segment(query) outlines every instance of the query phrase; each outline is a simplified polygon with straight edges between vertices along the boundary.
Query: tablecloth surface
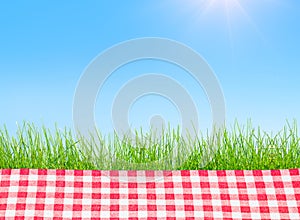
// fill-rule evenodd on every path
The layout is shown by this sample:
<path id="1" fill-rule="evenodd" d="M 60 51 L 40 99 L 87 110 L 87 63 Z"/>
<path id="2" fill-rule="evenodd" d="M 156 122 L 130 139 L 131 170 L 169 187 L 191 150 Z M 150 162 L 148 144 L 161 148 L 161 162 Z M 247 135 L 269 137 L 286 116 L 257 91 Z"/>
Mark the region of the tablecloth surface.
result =
<path id="1" fill-rule="evenodd" d="M 243 219 L 247 220 L 258 219 L 287 219 L 300 220 L 300 169 L 266 170 L 256 170 L 252 171 L 240 170 L 213 171 L 201 170 L 169 171 L 117 171 L 83 170 L 55 170 L 33 169 L 1 169 L 0 174 L 0 219 L 206 219 Z M 143 177 L 147 181 L 140 181 Z M 123 180 L 128 177 L 127 181 Z"/>

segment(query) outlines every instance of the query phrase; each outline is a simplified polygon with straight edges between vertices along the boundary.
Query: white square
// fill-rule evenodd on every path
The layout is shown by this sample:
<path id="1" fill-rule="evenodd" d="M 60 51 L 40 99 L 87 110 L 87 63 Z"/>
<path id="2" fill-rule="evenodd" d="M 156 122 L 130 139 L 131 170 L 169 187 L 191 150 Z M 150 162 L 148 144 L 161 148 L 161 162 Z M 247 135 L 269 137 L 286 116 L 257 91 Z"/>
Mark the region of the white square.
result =
<path id="1" fill-rule="evenodd" d="M 119 211 L 119 215 L 121 219 L 122 218 L 123 220 L 123 218 L 128 219 L 129 217 L 129 211 Z"/>
<path id="2" fill-rule="evenodd" d="M 126 194 L 127 196 L 128 192 L 128 188 L 119 188 L 119 193 L 122 194 Z"/>
<path id="3" fill-rule="evenodd" d="M 47 204 L 51 205 L 54 205 L 54 202 L 55 198 L 45 198 L 45 205 L 49 205 Z"/>
<path id="4" fill-rule="evenodd" d="M 45 210 L 44 212 L 44 216 L 42 217 L 47 218 L 48 217 L 49 218 L 53 218 L 53 211 L 49 210 Z"/>
<path id="5" fill-rule="evenodd" d="M 138 205 L 147 205 L 147 200 L 145 199 L 138 199 Z"/>
<path id="6" fill-rule="evenodd" d="M 209 183 L 210 182 L 218 183 L 218 177 L 214 175 L 210 176 L 208 176 Z"/>
<path id="7" fill-rule="evenodd" d="M 46 193 L 55 193 L 56 191 L 56 187 L 52 186 L 47 186 L 46 189 Z"/>
<path id="8" fill-rule="evenodd" d="M 26 209 L 24 212 L 25 217 L 24 215 L 25 218 L 30 217 L 34 217 L 35 213 L 35 210 L 30 210 Z"/>
<path id="9" fill-rule="evenodd" d="M 91 205 L 92 203 L 92 199 L 82 199 L 82 205 Z"/>
<path id="10" fill-rule="evenodd" d="M 17 198 L 15 197 L 8 197 L 7 200 L 7 204 L 16 204 L 17 200 Z"/>
<path id="11" fill-rule="evenodd" d="M 300 219 L 300 215 L 297 213 L 290 213 L 289 216 L 290 218 L 288 219 L 293 220 L 299 220 Z"/>
<path id="12" fill-rule="evenodd" d="M 284 188 L 284 191 L 286 195 L 294 195 L 295 193 L 293 188 Z"/>
<path id="13" fill-rule="evenodd" d="M 74 193 L 74 188 L 72 187 L 64 187 L 64 192 L 67 193 Z"/>
<path id="14" fill-rule="evenodd" d="M 271 207 L 278 207 L 278 202 L 274 200 L 268 200 L 268 206 Z"/>
<path id="15" fill-rule="evenodd" d="M 268 175 L 267 176 L 263 176 L 264 183 L 265 182 L 273 182 L 273 177 Z"/>
<path id="16" fill-rule="evenodd" d="M 86 182 L 91 183 L 92 181 L 92 176 L 83 176 L 83 182 Z"/>
<path id="17" fill-rule="evenodd" d="M 182 177 L 180 176 L 173 176 L 172 179 L 174 183 L 177 182 L 182 183 Z"/>
<path id="18" fill-rule="evenodd" d="M 147 211 L 140 211 L 136 212 L 138 213 L 138 218 L 146 218 L 147 216 Z"/>
<path id="19" fill-rule="evenodd" d="M 101 205 L 110 205 L 110 199 L 101 199 L 101 203 L 100 201 Z"/>
<path id="20" fill-rule="evenodd" d="M 28 181 L 37 181 L 38 179 L 38 175 L 28 175 Z"/>
<path id="21" fill-rule="evenodd" d="M 234 176 L 226 176 L 227 183 L 228 182 L 237 182 L 236 177 Z"/>
<path id="22" fill-rule="evenodd" d="M 184 206 L 184 200 L 182 199 L 177 199 L 175 198 L 174 202 L 175 206 Z"/>
<path id="23" fill-rule="evenodd" d="M 35 186 L 31 186 L 27 188 L 27 192 L 35 192 L 33 193 L 37 192 L 37 187 Z"/>
<path id="24" fill-rule="evenodd" d="M 194 217 L 197 218 L 204 218 L 204 212 L 202 211 L 194 211 Z"/>
<path id="25" fill-rule="evenodd" d="M 297 205 L 297 204 L 295 200 L 287 200 L 286 202 L 288 207 L 295 207 L 296 209 Z"/>
<path id="26" fill-rule="evenodd" d="M 18 175 L 11 175 L 10 177 L 10 181 L 19 181 L 20 180 L 20 176 Z"/>
<path id="27" fill-rule="evenodd" d="M 254 212 L 250 213 L 251 214 L 251 218 L 254 219 L 262 219 L 262 215 L 261 217 L 260 213 L 252 213 Z"/>
<path id="28" fill-rule="evenodd" d="M 223 218 L 223 213 L 219 211 L 213 211 L 213 217 L 216 218 Z"/>
<path id="29" fill-rule="evenodd" d="M 81 211 L 82 217 L 83 218 L 91 218 L 91 211 Z"/>
<path id="30" fill-rule="evenodd" d="M 166 200 L 156 200 L 156 205 L 159 206 L 165 206 L 166 204 Z"/>
<path id="31" fill-rule="evenodd" d="M 56 181 L 56 176 L 54 175 L 48 175 L 47 174 L 46 179 L 47 182 L 52 181 Z"/>
<path id="32" fill-rule="evenodd" d="M 273 219 L 281 219 L 281 217 L 279 213 L 276 213 L 270 212 L 270 218 Z"/>
<path id="33" fill-rule="evenodd" d="M 247 183 L 254 183 L 254 177 L 252 176 L 244 176 L 246 184 Z"/>
<path id="34" fill-rule="evenodd" d="M 259 207 L 259 202 L 255 200 L 249 200 L 249 206 L 252 207 Z"/>
<path id="35" fill-rule="evenodd" d="M 19 188 L 18 186 L 9 186 L 9 187 L 8 191 L 11 192 L 18 192 Z"/>
<path id="36" fill-rule="evenodd" d="M 105 218 L 110 218 L 110 212 L 108 211 L 100 211 L 100 219 Z"/>
<path id="37" fill-rule="evenodd" d="M 6 218 L 9 217 L 15 217 L 16 213 L 15 215 L 15 210 L 6 210 L 5 216 Z"/>
<path id="38" fill-rule="evenodd" d="M 256 195 L 257 193 L 257 192 L 256 188 L 247 188 L 247 191 L 249 195 Z"/>
<path id="39" fill-rule="evenodd" d="M 176 218 L 180 218 L 179 217 L 183 218 L 187 217 L 185 215 L 185 211 L 175 211 L 175 214 Z"/>
<path id="40" fill-rule="evenodd" d="M 232 218 L 237 219 L 242 219 L 242 216 L 240 212 L 232 212 L 231 215 L 232 213 Z"/>
<path id="41" fill-rule="evenodd" d="M 72 198 L 64 198 L 64 204 L 67 205 L 73 205 L 73 201 L 74 202 Z"/>
<path id="42" fill-rule="evenodd" d="M 156 189 L 156 194 L 165 194 L 165 189 L 163 188 L 156 188 L 155 191 Z"/>
<path id="43" fill-rule="evenodd" d="M 137 188 L 137 193 L 141 195 L 146 195 L 147 191 L 145 188 Z"/>
<path id="44" fill-rule="evenodd" d="M 27 197 L 26 200 L 26 204 L 35 204 L 36 202 L 36 198 Z"/>
<path id="45" fill-rule="evenodd" d="M 272 195 L 276 195 L 275 189 L 273 188 L 266 188 L 265 191 L 266 189 L 266 194 Z"/>
<path id="46" fill-rule="evenodd" d="M 92 188 L 88 187 L 90 188 L 83 188 L 82 191 L 85 195 L 85 192 L 87 194 L 91 194 L 92 192 Z"/>
<path id="47" fill-rule="evenodd" d="M 72 218 L 72 211 L 63 211 L 63 218 Z"/>
<path id="48" fill-rule="evenodd" d="M 166 215 L 166 211 L 157 211 L 156 214 L 157 218 L 166 218 L 167 216 Z"/>

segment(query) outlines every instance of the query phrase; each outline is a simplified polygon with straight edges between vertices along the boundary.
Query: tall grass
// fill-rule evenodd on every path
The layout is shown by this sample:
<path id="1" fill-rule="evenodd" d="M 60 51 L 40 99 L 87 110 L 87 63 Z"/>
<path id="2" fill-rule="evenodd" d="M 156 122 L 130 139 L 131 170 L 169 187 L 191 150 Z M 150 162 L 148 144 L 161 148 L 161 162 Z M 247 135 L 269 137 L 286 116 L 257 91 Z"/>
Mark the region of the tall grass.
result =
<path id="1" fill-rule="evenodd" d="M 219 132 L 213 137 L 216 141 L 210 141 L 210 136 L 199 134 L 196 138 L 190 139 L 183 138 L 180 133 L 180 128 L 164 130 L 161 138 L 157 138 L 150 133 L 145 133 L 141 130 L 135 132 L 134 139 L 125 136 L 122 138 L 115 134 L 104 138 L 99 131 L 93 141 L 76 136 L 67 128 L 61 130 L 56 127 L 53 132 L 43 126 L 39 128 L 30 123 L 24 122 L 13 137 L 4 126 L 0 131 L 0 168 L 24 168 L 69 169 L 91 170 L 95 169 L 106 170 L 137 169 L 197 170 L 201 169 L 210 170 L 236 170 L 277 169 L 300 168 L 300 138 L 298 133 L 296 120 L 293 124 L 287 123 L 280 132 L 274 135 L 265 132 L 259 128 L 253 128 L 249 121 L 246 126 L 241 126 L 236 122 L 230 130 L 226 129 Z M 102 147 L 95 152 L 96 143 L 101 143 Z"/>

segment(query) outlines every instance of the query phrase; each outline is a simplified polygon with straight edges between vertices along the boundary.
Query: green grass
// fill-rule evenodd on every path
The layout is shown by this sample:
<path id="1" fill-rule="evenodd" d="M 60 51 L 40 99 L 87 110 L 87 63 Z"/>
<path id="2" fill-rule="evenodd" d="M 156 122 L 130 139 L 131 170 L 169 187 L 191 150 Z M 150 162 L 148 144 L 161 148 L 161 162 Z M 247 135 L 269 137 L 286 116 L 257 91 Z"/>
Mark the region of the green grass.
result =
<path id="1" fill-rule="evenodd" d="M 56 127 L 53 132 L 44 127 L 39 128 L 30 123 L 23 122 L 13 137 L 9 134 L 5 126 L 0 130 L 0 168 L 70 169 L 91 170 L 97 169 L 104 170 L 154 169 L 167 170 L 234 170 L 279 169 L 300 168 L 300 138 L 297 129 L 297 124 L 295 120 L 291 126 L 288 122 L 281 131 L 274 135 L 266 133 L 259 128 L 253 128 L 249 121 L 246 126 L 240 126 L 237 122 L 230 130 L 224 129 L 211 138 L 207 135 L 200 135 L 193 139 L 182 138 L 178 129 L 168 129 L 163 132 L 161 140 L 149 133 L 145 133 L 141 130 L 136 132 L 136 136 L 134 140 L 127 137 L 121 138 L 116 135 L 103 137 L 99 131 L 93 142 L 83 138 L 76 138 L 68 128 L 61 130 Z M 100 141 L 103 146 L 96 158 L 92 152 L 95 147 L 96 140 Z"/>

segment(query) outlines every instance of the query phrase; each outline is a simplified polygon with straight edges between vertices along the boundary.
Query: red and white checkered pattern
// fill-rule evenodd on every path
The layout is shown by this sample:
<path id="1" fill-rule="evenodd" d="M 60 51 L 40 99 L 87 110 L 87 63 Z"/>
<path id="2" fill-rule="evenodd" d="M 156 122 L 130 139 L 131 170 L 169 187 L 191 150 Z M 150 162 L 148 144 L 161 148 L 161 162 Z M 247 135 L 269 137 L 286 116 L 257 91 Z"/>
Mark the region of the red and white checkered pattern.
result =
<path id="1" fill-rule="evenodd" d="M 126 182 L 117 181 L 113 178 L 107 178 L 107 174 L 135 177 L 140 175 L 153 176 L 157 175 L 157 171 L 96 171 L 62 170 L 12 169 L 2 169 L 0 173 L 0 219 L 176 219 L 261 219 L 300 219 L 300 169 L 241 171 L 168 171 L 161 181 L 144 182 L 144 183 L 132 181 Z"/>

